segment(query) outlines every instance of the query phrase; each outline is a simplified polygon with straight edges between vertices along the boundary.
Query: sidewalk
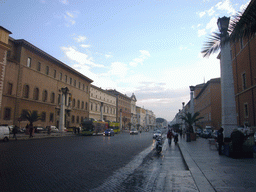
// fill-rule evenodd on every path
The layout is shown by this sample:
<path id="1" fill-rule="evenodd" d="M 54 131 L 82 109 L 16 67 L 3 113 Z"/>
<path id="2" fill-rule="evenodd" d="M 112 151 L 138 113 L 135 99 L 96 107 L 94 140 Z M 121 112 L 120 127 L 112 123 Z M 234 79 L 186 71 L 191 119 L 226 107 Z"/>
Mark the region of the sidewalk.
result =
<path id="1" fill-rule="evenodd" d="M 27 135 L 24 133 L 20 133 L 16 134 L 17 138 L 17 140 L 27 140 L 36 139 L 51 138 L 56 137 L 71 136 L 75 136 L 77 135 L 72 132 L 55 133 L 51 133 L 49 136 L 48 134 L 43 132 L 44 133 L 34 133 L 32 138 L 29 138 L 29 135 Z M 16 140 L 13 138 L 13 134 L 10 134 L 9 140 Z"/>
<path id="2" fill-rule="evenodd" d="M 243 191 L 249 192 L 256 191 L 256 158 L 249 159 L 234 159 L 223 155 L 219 156 L 217 149 L 213 146 L 209 145 L 208 139 L 201 138 L 197 138 L 197 141 L 187 142 L 186 143 L 185 139 L 179 139 L 179 144 L 180 150 L 183 156 L 185 161 L 197 187 L 198 191 L 205 192 L 205 191 L 209 192 L 214 191 L 222 192 L 239 191 Z"/>

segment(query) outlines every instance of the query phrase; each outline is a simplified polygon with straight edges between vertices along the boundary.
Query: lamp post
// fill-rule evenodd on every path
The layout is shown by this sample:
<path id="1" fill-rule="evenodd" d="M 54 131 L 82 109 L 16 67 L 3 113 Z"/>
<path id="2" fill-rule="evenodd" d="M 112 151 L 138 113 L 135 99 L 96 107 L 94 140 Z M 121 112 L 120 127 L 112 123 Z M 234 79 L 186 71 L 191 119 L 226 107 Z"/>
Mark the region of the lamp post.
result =
<path id="1" fill-rule="evenodd" d="M 233 70 L 232 67 L 230 43 L 228 42 L 224 44 L 223 45 L 223 41 L 229 36 L 228 31 L 229 22 L 230 18 L 226 17 L 223 17 L 218 19 L 217 23 L 219 30 L 221 33 L 221 51 L 220 56 L 221 78 L 221 94 L 222 116 L 222 126 L 224 129 L 224 137 L 229 138 L 230 138 L 233 129 L 237 127 L 236 110 L 235 98 L 234 89 Z"/>
<path id="2" fill-rule="evenodd" d="M 59 131 L 59 132 L 63 133 L 64 132 L 65 120 L 65 110 L 66 98 L 69 91 L 70 90 L 66 87 L 65 87 L 60 89 L 61 95 L 61 100 L 60 115 Z"/>

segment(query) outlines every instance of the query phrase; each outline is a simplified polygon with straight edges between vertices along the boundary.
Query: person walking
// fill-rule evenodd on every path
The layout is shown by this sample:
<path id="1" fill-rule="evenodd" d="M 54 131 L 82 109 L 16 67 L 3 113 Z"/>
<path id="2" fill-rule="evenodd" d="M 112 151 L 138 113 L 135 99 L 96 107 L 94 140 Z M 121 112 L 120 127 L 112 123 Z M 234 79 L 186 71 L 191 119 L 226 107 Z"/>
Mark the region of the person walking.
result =
<path id="1" fill-rule="evenodd" d="M 173 134 L 171 129 L 169 129 L 167 133 L 167 135 L 169 146 L 171 145 Z"/>
<path id="2" fill-rule="evenodd" d="M 218 131 L 217 139 L 218 145 L 218 149 L 219 155 L 222 155 L 222 147 L 224 143 L 223 140 L 223 130 L 225 130 L 221 127 Z"/>
<path id="3" fill-rule="evenodd" d="M 51 132 L 51 126 L 48 126 L 47 132 L 49 136 Z"/>
<path id="4" fill-rule="evenodd" d="M 30 134 L 29 138 L 33 137 L 33 125 L 31 123 L 29 126 L 29 132 Z"/>
<path id="5" fill-rule="evenodd" d="M 13 133 L 13 139 L 14 137 L 16 141 L 17 140 L 17 136 L 16 135 L 18 132 L 18 127 L 15 125 L 12 131 Z"/>

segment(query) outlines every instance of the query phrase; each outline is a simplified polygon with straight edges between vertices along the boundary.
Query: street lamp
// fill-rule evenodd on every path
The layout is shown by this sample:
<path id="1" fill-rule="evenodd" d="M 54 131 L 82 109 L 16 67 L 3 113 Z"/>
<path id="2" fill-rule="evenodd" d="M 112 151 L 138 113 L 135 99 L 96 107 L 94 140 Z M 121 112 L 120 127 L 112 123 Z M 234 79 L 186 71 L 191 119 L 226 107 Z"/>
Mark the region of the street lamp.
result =
<path id="1" fill-rule="evenodd" d="M 230 18 L 231 17 L 225 17 L 225 16 L 221 18 L 218 18 L 217 24 L 220 32 L 221 32 L 221 33 L 226 35 L 228 29 Z"/>

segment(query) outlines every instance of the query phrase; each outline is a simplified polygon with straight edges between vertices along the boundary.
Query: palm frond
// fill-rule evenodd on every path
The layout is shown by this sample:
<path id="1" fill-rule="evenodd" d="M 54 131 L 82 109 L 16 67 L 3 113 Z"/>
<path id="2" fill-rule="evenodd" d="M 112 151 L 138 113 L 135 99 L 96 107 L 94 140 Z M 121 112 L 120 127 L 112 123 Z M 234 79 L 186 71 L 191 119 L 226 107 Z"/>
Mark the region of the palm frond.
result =
<path id="1" fill-rule="evenodd" d="M 208 38 L 208 41 L 204 44 L 203 49 L 201 52 L 203 55 L 203 57 L 208 57 L 212 54 L 215 53 L 220 50 L 220 45 L 221 33 L 215 32 Z"/>

